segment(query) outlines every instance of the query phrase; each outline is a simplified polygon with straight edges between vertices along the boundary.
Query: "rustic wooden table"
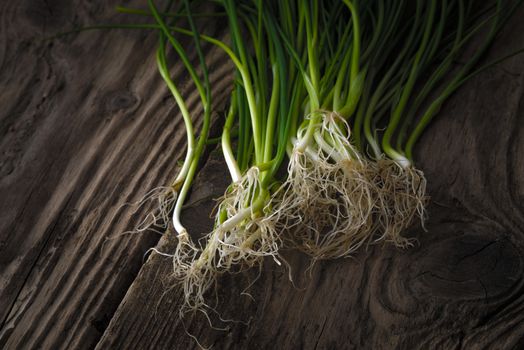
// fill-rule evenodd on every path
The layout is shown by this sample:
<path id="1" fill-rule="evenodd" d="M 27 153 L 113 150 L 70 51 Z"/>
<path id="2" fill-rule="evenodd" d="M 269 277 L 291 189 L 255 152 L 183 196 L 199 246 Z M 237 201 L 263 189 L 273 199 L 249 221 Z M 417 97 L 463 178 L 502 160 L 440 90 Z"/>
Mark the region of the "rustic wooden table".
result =
<path id="1" fill-rule="evenodd" d="M 420 241 L 416 247 L 402 251 L 388 245 L 372 246 L 350 259 L 320 262 L 306 275 L 308 260 L 299 254 L 287 253 L 296 285 L 290 284 L 287 271 L 266 260 L 259 279 L 243 294 L 244 287 L 258 275 L 258 271 L 220 278 L 218 289 L 220 315 L 238 322 L 221 323 L 213 314 L 213 324 L 228 327 L 222 331 L 212 329 L 202 314 L 179 321 L 180 292 L 169 283 L 170 259 L 154 254 L 143 262 L 144 253 L 152 246 L 168 252 L 174 247 L 173 234 L 118 235 L 138 223 L 148 208 L 121 207 L 121 203 L 137 201 L 150 189 L 168 183 L 176 174 L 175 164 L 184 152 L 184 135 L 181 118 L 156 69 L 153 52 L 157 42 L 154 32 L 117 30 L 77 33 L 48 43 L 39 39 L 76 26 L 121 20 L 113 10 L 118 1 L 25 1 L 1 1 L 0 7 L 0 349 L 185 349 L 198 347 L 185 330 L 197 337 L 203 345 L 216 348 L 275 349 L 511 349 L 524 348 L 524 161 L 523 56 L 514 57 L 471 79 L 444 107 L 419 148 L 416 160 L 428 177 L 431 202 L 426 232 L 417 226 L 408 233 Z M 226 174 L 219 152 L 210 152 L 197 179 L 184 219 L 194 231 L 202 232 L 210 228 L 209 212 L 226 185 Z M 211 68 L 217 111 L 225 106 L 231 81 L 231 64 L 216 48 L 205 46 Z M 520 10 L 505 28 L 486 61 L 522 48 L 524 41 L 524 9 Z M 172 72 L 190 99 L 193 116 L 201 112 L 179 64 Z M 220 33 L 220 26 L 210 24 L 206 31 Z M 221 122 L 219 113 L 214 118 L 215 133 Z M 133 0 L 131 5 L 144 6 L 140 1 Z"/>

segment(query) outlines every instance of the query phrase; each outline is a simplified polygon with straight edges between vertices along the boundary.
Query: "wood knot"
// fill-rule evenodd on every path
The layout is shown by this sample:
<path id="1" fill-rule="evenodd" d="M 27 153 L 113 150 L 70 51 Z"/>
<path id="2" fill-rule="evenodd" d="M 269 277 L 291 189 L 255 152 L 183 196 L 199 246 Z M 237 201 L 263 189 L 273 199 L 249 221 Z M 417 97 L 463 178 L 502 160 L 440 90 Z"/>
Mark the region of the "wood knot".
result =
<path id="1" fill-rule="evenodd" d="M 104 103 L 106 111 L 111 112 L 116 112 L 116 111 L 129 109 L 136 105 L 138 98 L 134 94 L 127 90 L 117 90 L 119 91 L 109 92 L 105 99 L 105 103 Z"/>
<path id="2" fill-rule="evenodd" d="M 421 254 L 420 259 L 415 268 L 418 272 L 412 275 L 413 281 L 420 291 L 426 294 L 452 299 L 481 299 L 493 297 L 506 292 L 519 280 L 522 272 L 522 262 L 517 248 L 501 234 L 497 235 L 477 233 L 466 233 L 462 235 L 451 236 L 433 244 Z M 439 234 L 434 232 L 430 234 Z"/>

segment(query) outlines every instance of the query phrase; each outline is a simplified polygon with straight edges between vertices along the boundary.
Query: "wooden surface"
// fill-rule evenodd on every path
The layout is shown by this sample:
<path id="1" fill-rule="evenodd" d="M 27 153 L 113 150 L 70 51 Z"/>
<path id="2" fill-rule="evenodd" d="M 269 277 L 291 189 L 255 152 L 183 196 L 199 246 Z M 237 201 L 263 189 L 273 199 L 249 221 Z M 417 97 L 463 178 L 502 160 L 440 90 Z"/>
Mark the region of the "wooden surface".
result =
<path id="1" fill-rule="evenodd" d="M 0 349 L 62 349 L 93 348 L 106 328 L 113 314 L 142 265 L 144 253 L 158 241 L 159 236 L 153 233 L 119 236 L 121 232 L 132 229 L 144 215 L 146 207 L 134 214 L 131 207 L 120 208 L 123 203 L 136 201 L 154 187 L 165 185 L 175 177 L 175 165 L 185 152 L 185 135 L 180 115 L 156 69 L 154 55 L 157 39 L 156 34 L 145 31 L 97 31 L 72 35 L 49 43 L 42 42 L 41 38 L 82 25 L 121 22 L 114 9 L 121 1 L 98 2 L 72 1 L 1 1 L 0 6 L 0 210 Z M 226 96 L 230 72 L 226 59 L 205 47 L 212 62 L 215 97 L 218 102 Z M 178 64 L 172 74 L 183 86 L 187 97 L 194 91 Z M 198 127 L 201 113 L 195 98 L 190 98 L 191 106 Z M 134 1 L 131 6 L 144 6 L 142 1 Z"/>
<path id="2" fill-rule="evenodd" d="M 196 342 L 186 334 L 186 330 L 198 338 L 203 345 L 221 349 L 515 349 L 524 348 L 524 177 L 524 93 L 523 86 L 524 56 L 516 57 L 471 79 L 446 105 L 418 149 L 417 164 L 427 175 L 432 198 L 426 232 L 416 226 L 408 235 L 418 238 L 418 246 L 402 251 L 387 245 L 370 247 L 350 259 L 318 263 L 308 276 L 303 272 L 309 263 L 303 255 L 287 253 L 296 285 L 289 283 L 288 272 L 267 259 L 258 280 L 243 294 L 244 289 L 257 277 L 258 271 L 220 278 L 218 288 L 220 315 L 238 322 L 222 322 L 212 314 L 213 325 L 229 328 L 225 331 L 213 330 L 201 314 L 179 321 L 178 310 L 181 294 L 170 282 L 170 259 L 152 254 L 142 266 L 143 254 L 160 239 L 154 234 L 117 236 L 137 223 L 144 211 L 133 214 L 133 208 L 118 209 L 122 203 L 137 200 L 153 187 L 166 184 L 176 173 L 174 166 L 184 151 L 184 141 L 179 113 L 157 73 L 153 55 L 155 35 L 147 32 L 113 31 L 76 34 L 49 44 L 33 39 L 78 25 L 114 21 L 114 2 L 52 1 L 1 2 L 0 7 L 0 242 L 0 349 L 178 349 L 197 348 Z M 219 152 L 214 152 L 200 173 L 183 220 L 193 232 L 204 232 L 210 228 L 208 213 L 228 181 Z M 520 9 L 489 54 L 493 59 L 520 48 L 524 42 L 524 10 Z M 226 101 L 231 68 L 219 52 L 207 46 L 206 53 L 212 65 L 217 107 Z M 175 242 L 172 234 L 164 235 L 156 248 L 171 252 Z M 175 67 L 174 74 L 178 82 L 187 81 L 187 76 Z M 197 96 L 189 84 L 183 84 L 187 96 Z M 199 109 L 192 97 L 191 109 L 198 121 Z"/>

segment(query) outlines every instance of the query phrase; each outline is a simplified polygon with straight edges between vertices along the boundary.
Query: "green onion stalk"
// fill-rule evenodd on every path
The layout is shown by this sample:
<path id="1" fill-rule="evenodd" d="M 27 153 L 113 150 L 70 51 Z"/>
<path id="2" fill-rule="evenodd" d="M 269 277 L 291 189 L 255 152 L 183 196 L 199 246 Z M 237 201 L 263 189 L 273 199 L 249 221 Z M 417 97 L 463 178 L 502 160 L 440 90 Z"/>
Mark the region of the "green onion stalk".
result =
<path id="1" fill-rule="evenodd" d="M 159 12 L 153 0 L 148 0 L 149 13 L 156 22 L 155 27 L 159 33 L 159 43 L 156 56 L 158 69 L 168 88 L 172 94 L 180 110 L 185 126 L 187 138 L 187 150 L 185 159 L 180 171 L 170 187 L 171 196 L 175 198 L 174 206 L 172 210 L 172 221 L 173 227 L 177 234 L 177 246 L 173 256 L 174 278 L 184 285 L 185 305 L 190 305 L 194 286 L 191 281 L 195 280 L 195 274 L 194 261 L 200 256 L 201 251 L 190 235 L 180 219 L 182 208 L 192 184 L 208 139 L 212 109 L 212 97 L 208 69 L 201 46 L 201 42 L 188 0 L 184 0 L 183 3 L 172 18 L 177 19 L 182 7 L 186 13 L 185 17 L 190 26 L 195 49 L 197 53 L 200 71 L 200 76 L 196 68 L 191 62 L 187 53 L 180 42 L 173 34 L 174 20 L 168 24 L 164 14 L 170 10 L 169 5 L 163 13 Z M 199 134 L 196 139 L 192 119 L 188 107 L 180 91 L 171 78 L 167 61 L 166 46 L 170 47 L 176 54 L 186 69 L 198 93 L 203 109 L 203 124 Z M 119 9 L 125 12 L 126 8 Z M 162 217 L 162 222 L 166 221 Z"/>
<path id="2" fill-rule="evenodd" d="M 296 129 L 295 135 L 290 138 L 288 171 L 287 178 L 275 199 L 276 209 L 272 215 L 281 229 L 290 233 L 292 244 L 317 259 L 344 256 L 352 252 L 365 241 L 367 229 L 370 225 L 374 204 L 369 162 L 350 141 L 351 134 L 348 120 L 354 113 L 362 92 L 366 71 L 359 63 L 361 37 L 359 17 L 352 2 L 328 3 L 310 2 L 297 2 L 294 16 L 286 10 L 280 16 L 282 25 L 279 32 L 292 58 L 291 63 L 296 66 L 306 91 L 300 112 L 304 116 Z M 302 39 L 294 37 L 294 31 L 304 34 Z M 297 25 L 294 30 L 285 29 Z M 329 11 L 330 6 L 335 11 Z"/>
<path id="3" fill-rule="evenodd" d="M 238 271 L 258 264 L 267 256 L 272 256 L 279 265 L 278 252 L 283 243 L 273 220 L 267 219 L 272 210 L 272 194 L 278 187 L 277 173 L 286 157 L 286 150 L 293 123 L 298 120 L 300 97 L 296 91 L 290 95 L 295 86 L 300 86 L 300 80 L 297 74 L 290 78 L 284 48 L 274 27 L 266 27 L 269 11 L 264 1 L 254 1 L 237 6 L 236 2 L 228 0 L 220 2 L 227 17 L 231 35 L 231 45 L 209 36 L 198 32 L 194 24 L 189 5 L 186 0 L 184 10 L 191 28 L 187 29 L 168 24 L 164 17 L 179 19 L 181 11 L 159 13 L 152 0 L 149 0 L 149 11 L 119 7 L 121 12 L 154 17 L 156 24 L 129 25 L 125 28 L 145 28 L 158 30 L 160 38 L 157 59 L 160 72 L 180 109 L 184 120 L 188 142 L 188 148 L 183 166 L 170 189 L 171 196 L 178 195 L 173 210 L 173 225 L 178 237 L 178 245 L 173 255 L 174 276 L 183 285 L 185 302 L 179 313 L 208 308 L 204 296 L 213 286 L 218 275 L 224 272 Z M 206 41 L 222 49 L 230 58 L 235 67 L 236 77 L 221 138 L 222 149 L 232 182 L 219 204 L 213 231 L 202 237 L 199 244 L 193 241 L 180 220 L 181 209 L 190 187 L 208 134 L 211 100 L 207 70 L 200 48 L 200 41 Z M 199 139 L 195 140 L 193 127 L 188 109 L 177 87 L 170 77 L 166 61 L 165 44 L 170 44 L 188 71 L 197 89 L 204 108 L 204 124 Z M 189 35 L 193 37 L 198 51 L 204 80 L 200 79 L 175 34 Z M 235 148 L 231 141 L 231 131 L 234 126 L 238 126 L 239 134 Z M 252 46 L 245 42 L 245 36 L 249 36 Z M 162 214 L 162 223 L 166 220 Z"/>
<path id="4" fill-rule="evenodd" d="M 222 150 L 232 179 L 232 183 L 219 203 L 213 231 L 204 236 L 197 256 L 186 261 L 176 261 L 175 270 L 180 271 L 185 291 L 185 302 L 183 311 L 206 309 L 205 295 L 212 287 L 221 273 L 240 271 L 260 264 L 264 257 L 271 257 L 279 264 L 278 252 L 282 245 L 282 241 L 274 221 L 268 219 L 272 210 L 272 194 L 278 186 L 277 173 L 285 159 L 294 113 L 298 114 L 298 108 L 292 109 L 288 96 L 295 81 L 290 80 L 284 48 L 274 27 L 267 27 L 268 11 L 264 1 L 255 1 L 238 8 L 236 1 L 226 0 L 221 3 L 227 15 L 231 36 L 231 46 L 203 34 L 199 37 L 222 48 L 231 59 L 236 69 L 236 79 L 221 139 Z M 231 129 L 236 122 L 239 129 L 239 136 L 235 148 L 231 141 Z M 246 35 L 253 46 L 247 46 L 245 39 Z"/>
<path id="5" fill-rule="evenodd" d="M 401 234 L 418 218 L 423 224 L 427 199 L 424 173 L 415 167 L 413 160 L 413 148 L 429 123 L 449 96 L 471 75 L 473 69 L 495 37 L 513 5 L 499 0 L 480 7 L 473 1 L 462 0 L 374 1 L 343 0 L 339 1 L 298 1 L 293 8 L 296 12 L 291 16 L 287 10 L 274 13 L 273 18 L 279 18 L 279 34 L 302 78 L 307 94 L 301 104 L 304 117 L 291 141 L 288 172 L 272 215 L 283 230 L 289 231 L 293 244 L 316 259 L 334 258 L 349 256 L 362 246 L 383 241 L 389 241 L 402 248 L 413 244 Z M 457 68 L 452 63 L 464 55 L 464 49 L 474 35 L 484 33 L 483 43 L 465 58 L 466 64 Z M 297 39 L 296 32 L 304 36 Z"/>
<path id="6" fill-rule="evenodd" d="M 175 260 L 183 250 L 187 254 L 189 250 L 181 248 L 190 248 L 192 255 L 196 254 L 197 250 L 180 218 L 183 205 L 190 189 L 201 158 L 208 139 L 212 109 L 212 98 L 208 70 L 200 43 L 201 39 L 195 25 L 189 4 L 187 0 L 173 12 L 169 12 L 172 6 L 172 1 L 169 1 L 164 10 L 160 13 L 152 0 L 148 0 L 148 10 L 140 10 L 123 7 L 117 7 L 118 12 L 152 17 L 156 23 L 150 24 L 100 25 L 82 28 L 79 30 L 106 29 L 120 28 L 127 29 L 156 29 L 159 34 L 159 43 L 156 52 L 157 67 L 160 74 L 179 108 L 185 127 L 187 142 L 187 148 L 184 161 L 175 178 L 170 185 L 156 188 L 147 193 L 143 199 L 138 203 L 139 208 L 149 201 L 157 201 L 158 205 L 138 224 L 132 232 L 142 232 L 148 230 L 164 233 L 171 221 L 180 243 L 175 256 Z M 203 109 L 203 124 L 198 137 L 193 125 L 191 114 L 182 94 L 172 78 L 169 68 L 166 48 L 171 48 L 183 64 L 187 71 L 198 93 Z M 180 42 L 172 33 L 171 29 L 180 17 L 186 18 L 191 27 L 191 31 L 186 31 L 194 37 L 194 47 L 197 53 L 202 77 L 200 77 L 195 66 L 190 60 L 188 54 Z M 168 24 L 167 19 L 172 19 Z"/>

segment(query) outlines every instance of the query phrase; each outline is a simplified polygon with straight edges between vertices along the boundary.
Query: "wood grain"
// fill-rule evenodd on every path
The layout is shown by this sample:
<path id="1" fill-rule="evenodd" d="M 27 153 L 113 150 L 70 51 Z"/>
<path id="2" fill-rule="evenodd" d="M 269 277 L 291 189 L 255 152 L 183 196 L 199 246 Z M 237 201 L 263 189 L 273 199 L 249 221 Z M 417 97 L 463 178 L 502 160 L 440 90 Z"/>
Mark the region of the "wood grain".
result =
<path id="1" fill-rule="evenodd" d="M 99 23 L 122 23 L 114 9 L 119 1 L 97 2 L 53 0 L 43 1 L 0 2 L 0 151 L 0 349 L 89 349 L 94 347 L 143 262 L 143 254 L 158 241 L 159 236 L 152 233 L 118 236 L 122 232 L 134 227 L 149 208 L 145 207 L 135 213 L 132 207 L 121 208 L 122 203 L 138 201 L 149 189 L 167 184 L 176 174 L 176 163 L 185 152 L 185 135 L 181 117 L 156 69 L 154 54 L 157 38 L 155 33 L 144 31 L 99 31 L 74 34 L 49 42 L 41 39 L 76 27 Z M 210 61 L 217 107 L 227 94 L 231 73 L 227 60 L 212 47 L 206 45 L 205 52 Z M 181 65 L 177 63 L 173 69 L 173 75 L 187 97 L 198 129 L 201 123 L 201 112 L 196 93 Z M 128 6 L 144 7 L 141 1 L 131 1 Z M 216 26 L 210 25 L 205 30 L 215 34 Z M 128 20 L 137 22 L 146 20 L 140 17 Z M 184 44 L 192 52 L 189 38 Z"/>
<path id="2" fill-rule="evenodd" d="M 223 349 L 524 349 L 524 262 L 522 252 L 524 248 L 524 161 L 521 155 L 524 150 L 524 99 L 523 82 L 524 58 L 519 55 L 473 78 L 446 104 L 419 147 L 418 166 L 426 172 L 432 197 L 426 231 L 416 226 L 408 234 L 420 242 L 416 247 L 401 251 L 388 245 L 368 247 L 351 259 L 320 262 L 307 274 L 303 273 L 309 263 L 305 257 L 295 253 L 287 254 L 296 286 L 289 282 L 287 272 L 269 260 L 265 261 L 260 277 L 249 290 L 252 298 L 241 292 L 257 275 L 257 271 L 241 275 L 225 275 L 218 282 L 218 310 L 222 317 L 250 323 L 224 323 L 212 314 L 213 325 L 227 326 L 225 332 L 212 329 L 200 313 L 180 321 L 178 314 L 182 291 L 172 287 L 169 279 L 171 260 L 158 255 L 151 256 L 132 285 L 98 345 L 97 349 L 183 349 L 198 348 L 196 342 L 186 334 L 186 329 L 205 346 Z M 521 48 L 524 37 L 524 10 L 520 9 L 505 29 L 487 59 L 499 57 Z M 194 195 L 203 190 L 202 198 L 218 197 L 226 183 L 220 180 L 226 173 L 218 157 L 211 159 L 201 173 Z M 194 231 L 205 230 L 204 215 L 212 206 L 212 201 L 201 200 L 186 211 L 187 221 L 198 223 Z M 168 252 L 174 250 L 174 237 L 168 233 L 159 243 L 158 249 Z"/>

